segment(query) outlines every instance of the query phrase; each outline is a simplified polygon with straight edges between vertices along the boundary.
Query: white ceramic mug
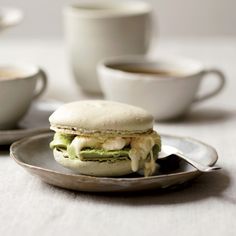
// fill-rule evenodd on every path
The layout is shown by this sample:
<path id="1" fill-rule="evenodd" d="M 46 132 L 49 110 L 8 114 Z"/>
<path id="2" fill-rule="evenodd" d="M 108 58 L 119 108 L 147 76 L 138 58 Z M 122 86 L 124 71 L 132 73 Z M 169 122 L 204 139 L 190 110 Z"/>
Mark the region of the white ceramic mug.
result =
<path id="1" fill-rule="evenodd" d="M 47 77 L 44 71 L 36 66 L 22 65 L 11 65 L 9 66 L 0 66 L 0 129 L 9 129 L 14 128 L 19 120 L 24 116 L 28 109 L 31 103 L 31 101 L 37 98 L 45 91 L 47 83 Z M 41 84 L 40 88 L 36 88 L 37 82 L 41 79 Z"/>
<path id="2" fill-rule="evenodd" d="M 73 71 L 76 82 L 78 83 L 83 90 L 96 93 L 101 92 L 100 86 L 97 78 L 96 69 L 97 63 L 103 58 L 112 56 L 132 54 L 145 54 L 149 46 L 151 29 L 150 18 L 151 9 L 150 5 L 144 2 L 134 1 L 124 2 L 114 1 L 94 1 L 79 3 L 69 6 L 64 9 L 64 17 L 65 35 L 68 46 L 71 66 Z"/>
<path id="3" fill-rule="evenodd" d="M 106 59 L 98 65 L 98 72 L 102 89 L 106 99 L 118 101 L 127 103 L 142 107 L 152 113 L 155 118 L 159 120 L 165 120 L 179 117 L 185 113 L 190 108 L 191 104 L 198 103 L 217 95 L 223 88 L 225 83 L 225 76 L 220 70 L 213 68 L 206 69 L 201 63 L 194 60 L 174 57 L 159 58 L 152 60 L 141 57 L 118 57 L 114 58 Z M 218 81 L 219 82 L 216 87 L 206 94 L 201 96 L 197 95 L 198 89 L 200 84 L 203 79 L 206 79 L 208 74 L 213 74 Z M 164 74 L 147 73 L 147 71 L 166 71 L 169 73 L 162 75 Z M 144 72 L 141 73 L 126 72 L 130 70 L 130 68 L 135 68 Z"/>

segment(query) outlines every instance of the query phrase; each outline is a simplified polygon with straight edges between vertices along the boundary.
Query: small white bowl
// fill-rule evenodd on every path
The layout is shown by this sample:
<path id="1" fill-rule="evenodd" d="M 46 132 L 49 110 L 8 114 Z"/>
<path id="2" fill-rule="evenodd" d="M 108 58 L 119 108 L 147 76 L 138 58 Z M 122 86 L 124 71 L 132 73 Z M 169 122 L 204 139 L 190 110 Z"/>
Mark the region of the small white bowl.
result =
<path id="1" fill-rule="evenodd" d="M 182 115 L 189 109 L 191 104 L 207 99 L 219 93 L 224 86 L 225 79 L 223 73 L 216 69 L 206 69 L 201 63 L 194 60 L 175 57 L 163 57 L 152 60 L 144 57 L 130 56 L 122 56 L 124 57 L 109 58 L 104 60 L 99 64 L 97 69 L 102 90 L 106 99 L 122 102 L 142 107 L 151 113 L 155 119 L 164 120 L 176 118 Z M 201 80 L 205 75 L 210 73 L 215 74 L 219 81 L 218 86 L 212 91 L 201 97 L 196 96 Z M 151 70 L 155 69 L 172 71 L 174 73 L 167 75 L 126 72 L 118 67 L 141 68 Z"/>

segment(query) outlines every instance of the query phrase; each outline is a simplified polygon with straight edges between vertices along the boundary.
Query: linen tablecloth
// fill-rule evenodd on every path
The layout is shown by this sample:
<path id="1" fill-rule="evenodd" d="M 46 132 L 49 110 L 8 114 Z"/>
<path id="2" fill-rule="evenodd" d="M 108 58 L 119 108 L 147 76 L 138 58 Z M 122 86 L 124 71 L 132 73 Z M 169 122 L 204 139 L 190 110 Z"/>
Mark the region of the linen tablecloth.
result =
<path id="1" fill-rule="evenodd" d="M 215 147 L 219 155 L 218 163 L 223 169 L 218 172 L 203 175 L 185 188 L 169 192 L 142 194 L 137 193 L 133 195 L 127 194 L 112 195 L 104 194 L 93 194 L 63 190 L 44 183 L 37 178 L 29 174 L 15 163 L 9 156 L 8 150 L 1 147 L 0 156 L 0 235 L 30 235 L 97 235 L 108 236 L 115 235 L 119 236 L 130 235 L 184 235 L 211 235 L 218 236 L 223 235 L 232 236 L 236 235 L 236 132 L 236 38 L 208 38 L 186 39 L 171 38 L 154 41 L 149 54 L 155 56 L 170 54 L 185 56 L 201 60 L 208 66 L 214 65 L 223 70 L 227 77 L 227 85 L 224 91 L 218 96 L 194 107 L 189 115 L 183 120 L 177 122 L 157 123 L 155 128 L 162 133 L 194 137 Z M 40 65 L 47 70 L 50 79 L 49 86 L 44 98 L 51 98 L 66 102 L 85 98 L 84 94 L 78 90 L 71 75 L 63 42 L 59 40 L 10 40 L 4 39 L 0 40 L 0 63 L 8 62 L 15 63 L 24 61 Z M 203 90 L 212 89 L 214 77 L 209 82 L 205 81 Z"/>

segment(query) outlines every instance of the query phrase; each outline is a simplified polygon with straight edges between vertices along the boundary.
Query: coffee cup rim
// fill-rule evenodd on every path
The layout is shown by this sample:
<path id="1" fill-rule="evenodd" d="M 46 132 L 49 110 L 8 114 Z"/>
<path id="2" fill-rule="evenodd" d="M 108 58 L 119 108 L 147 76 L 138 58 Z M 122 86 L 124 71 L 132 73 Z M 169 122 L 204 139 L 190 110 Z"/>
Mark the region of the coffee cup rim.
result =
<path id="1" fill-rule="evenodd" d="M 128 77 L 132 79 L 140 80 L 140 79 L 144 80 L 163 81 L 163 80 L 167 81 L 179 79 L 185 79 L 193 77 L 202 73 L 203 73 L 204 69 L 204 65 L 200 62 L 196 60 L 188 58 L 176 56 L 161 56 L 153 58 L 143 57 L 145 56 L 138 56 L 129 55 L 125 56 L 121 56 L 105 58 L 98 63 L 97 68 L 98 71 L 102 71 L 105 73 L 114 74 L 118 77 Z M 152 74 L 129 72 L 119 69 L 110 66 L 113 66 L 126 65 L 151 64 L 155 64 L 158 62 L 174 63 L 178 64 L 182 63 L 182 65 L 186 64 L 194 66 L 192 72 L 186 72 L 185 75 L 181 76 L 163 76 Z"/>
<path id="2" fill-rule="evenodd" d="M 128 2 L 120 2 L 112 0 L 113 1 L 98 1 L 100 2 L 94 1 L 84 1 L 77 3 L 68 5 L 64 7 L 63 12 L 66 16 L 68 14 L 77 17 L 87 18 L 114 17 L 121 17 L 133 15 L 140 15 L 149 13 L 153 10 L 150 4 L 142 1 Z M 91 8 L 93 7 L 103 8 L 105 9 L 95 10 Z M 87 9 L 90 7 L 91 9 Z"/>
<path id="3" fill-rule="evenodd" d="M 27 79 L 31 78 L 37 74 L 39 73 L 40 68 L 38 66 L 29 64 L 1 64 L 0 67 L 0 72 L 2 69 L 13 70 L 26 71 L 27 69 L 27 72 L 23 72 L 22 75 L 18 76 L 16 76 L 9 78 L 1 78 L 0 81 L 1 82 L 5 81 L 6 82 L 10 81 Z"/>

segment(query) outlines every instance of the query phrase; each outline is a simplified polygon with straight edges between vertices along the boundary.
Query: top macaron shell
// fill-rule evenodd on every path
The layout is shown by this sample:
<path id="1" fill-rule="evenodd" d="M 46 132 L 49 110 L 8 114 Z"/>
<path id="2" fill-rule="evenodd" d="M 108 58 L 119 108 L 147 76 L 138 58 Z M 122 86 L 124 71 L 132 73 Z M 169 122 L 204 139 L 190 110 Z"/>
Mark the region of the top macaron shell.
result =
<path id="1" fill-rule="evenodd" d="M 141 108 L 121 103 L 109 101 L 95 100 L 89 100 L 85 101 L 79 101 L 65 104 L 56 110 L 49 118 L 51 125 L 52 129 L 62 128 L 95 132 L 104 132 L 108 131 L 123 132 L 145 132 L 153 129 L 153 118 L 148 112 Z"/>

